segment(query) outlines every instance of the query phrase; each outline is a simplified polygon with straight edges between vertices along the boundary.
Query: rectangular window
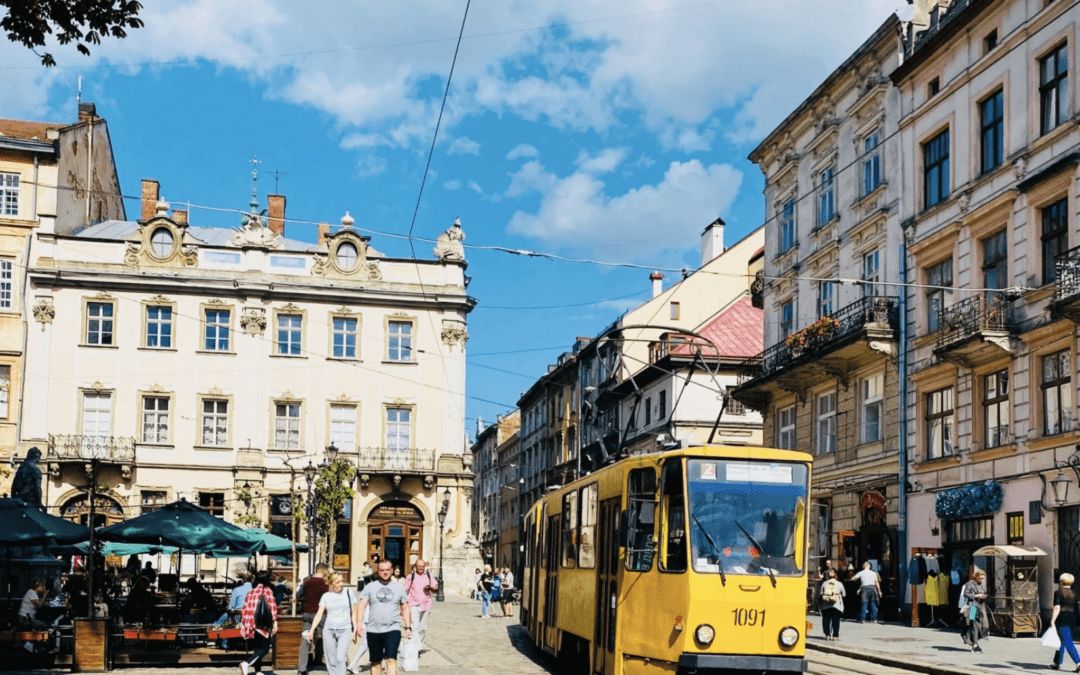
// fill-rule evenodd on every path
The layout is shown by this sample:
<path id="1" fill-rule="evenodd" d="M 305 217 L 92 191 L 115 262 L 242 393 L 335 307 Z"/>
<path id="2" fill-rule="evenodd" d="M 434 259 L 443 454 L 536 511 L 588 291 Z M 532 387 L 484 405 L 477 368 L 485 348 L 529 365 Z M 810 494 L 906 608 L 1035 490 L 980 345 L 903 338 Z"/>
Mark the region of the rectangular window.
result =
<path id="1" fill-rule="evenodd" d="M 173 331 L 173 315 L 172 308 L 168 306 L 146 306 L 146 325 L 145 346 L 151 348 L 159 348 L 168 349 L 172 347 L 171 343 Z"/>
<path id="2" fill-rule="evenodd" d="M 1007 230 L 1003 230 L 988 237 L 982 241 L 983 251 L 983 260 L 982 267 L 984 288 L 1005 288 L 1009 285 L 1008 274 Z"/>
<path id="3" fill-rule="evenodd" d="M 984 448 L 990 448 L 999 447 L 1010 442 L 1009 378 L 1007 369 L 983 376 L 984 385 L 983 400 L 984 414 Z"/>
<path id="4" fill-rule="evenodd" d="M 0 261 L 0 309 L 11 309 L 13 306 L 13 270 L 14 264 L 12 260 L 5 259 Z"/>
<path id="5" fill-rule="evenodd" d="M 1041 209 L 1041 222 L 1042 268 L 1043 284 L 1051 283 L 1057 280 L 1056 258 L 1068 251 L 1068 197 L 1059 200 Z"/>
<path id="6" fill-rule="evenodd" d="M 780 253 L 784 253 L 791 249 L 795 243 L 795 223 L 794 200 L 793 198 L 784 202 L 782 209 L 782 214 L 780 224 Z"/>
<path id="7" fill-rule="evenodd" d="M 1000 166 L 1003 160 L 1003 119 L 1004 115 L 1003 98 L 1003 90 L 1000 89 L 979 104 L 981 127 L 981 173 L 986 173 Z"/>
<path id="8" fill-rule="evenodd" d="M 628 475 L 627 496 L 627 545 L 625 563 L 627 569 L 635 572 L 650 571 L 654 557 L 655 529 L 655 510 L 656 470 L 650 467 L 630 470 Z"/>
<path id="9" fill-rule="evenodd" d="M 279 355 L 300 356 L 302 349 L 302 315 L 288 314 L 283 314 L 277 317 L 277 352 Z"/>
<path id="10" fill-rule="evenodd" d="M 111 435 L 111 393 L 105 392 L 84 392 L 83 397 L 83 413 L 82 436 L 106 437 Z"/>
<path id="11" fill-rule="evenodd" d="M 644 424 L 646 428 L 652 424 L 651 397 L 646 397 L 644 403 L 644 412 L 645 420 Z"/>
<path id="12" fill-rule="evenodd" d="M 210 514 L 223 519 L 225 514 L 225 497 L 224 493 L 218 492 L 199 492 L 199 506 Z"/>
<path id="13" fill-rule="evenodd" d="M 341 452 L 355 452 L 356 443 L 356 406 L 335 404 L 330 406 L 330 433 L 331 441 Z"/>
<path id="14" fill-rule="evenodd" d="M 19 217 L 20 178 L 20 175 L 12 173 L 0 173 L 0 215 L 4 216 Z"/>
<path id="15" fill-rule="evenodd" d="M 983 51 L 984 55 L 994 49 L 998 43 L 998 33 L 997 29 L 993 29 L 984 37 L 983 44 Z"/>
<path id="16" fill-rule="evenodd" d="M 357 327 L 357 322 L 356 318 L 340 317 L 333 317 L 332 326 L 333 340 L 332 350 L 334 358 L 351 359 L 356 359 Z"/>
<path id="17" fill-rule="evenodd" d="M 1007 544 L 1013 546 L 1024 546 L 1024 512 L 1010 512 L 1006 514 L 1007 530 Z"/>
<path id="18" fill-rule="evenodd" d="M 836 392 L 830 392 L 819 396 L 816 403 L 817 427 L 816 449 L 818 455 L 832 454 L 836 450 Z"/>
<path id="19" fill-rule="evenodd" d="M 202 445 L 212 447 L 225 447 L 228 443 L 228 400 L 205 399 L 202 403 L 202 415 L 201 419 L 202 429 Z"/>
<path id="20" fill-rule="evenodd" d="M 928 331 L 932 333 L 939 329 L 942 312 L 951 302 L 952 294 L 951 287 L 953 283 L 952 266 L 952 259 L 950 258 L 926 269 L 927 288 L 927 321 Z"/>
<path id="21" fill-rule="evenodd" d="M 835 215 L 835 172 L 833 167 L 828 167 L 820 173 L 819 178 L 818 209 L 818 225 L 821 226 L 826 224 L 832 220 Z"/>
<path id="22" fill-rule="evenodd" d="M 834 285 L 832 281 L 822 281 L 818 283 L 817 313 L 819 318 L 828 316 L 832 314 L 834 310 Z"/>
<path id="23" fill-rule="evenodd" d="M 666 391 L 660 391 L 658 394 L 657 417 L 657 422 L 659 423 L 664 421 L 667 417 L 666 402 Z"/>
<path id="24" fill-rule="evenodd" d="M 205 335 L 204 348 L 208 351 L 229 351 L 230 343 L 230 310 L 216 310 L 206 309 L 205 314 Z"/>
<path id="25" fill-rule="evenodd" d="M 747 413 L 743 403 L 731 397 L 726 398 L 727 403 L 727 407 L 725 411 L 726 414 L 732 416 L 743 416 Z"/>
<path id="26" fill-rule="evenodd" d="M 298 503 L 294 505 L 293 498 L 288 494 L 272 494 L 270 498 L 270 532 L 275 535 L 291 541 L 294 537 L 294 529 L 297 524 L 295 519 L 294 506 L 303 508 L 302 504 Z"/>
<path id="27" fill-rule="evenodd" d="M 877 294 L 877 285 L 880 281 L 880 255 L 878 250 L 863 255 L 861 280 L 865 283 L 862 284 L 862 293 L 863 297 L 868 297 Z"/>
<path id="28" fill-rule="evenodd" d="M 927 460 L 953 455 L 954 419 L 953 387 L 950 386 L 927 394 L 925 419 L 927 440 Z"/>
<path id="29" fill-rule="evenodd" d="M 1072 401 L 1071 390 L 1071 355 L 1068 349 L 1042 357 L 1041 382 L 1043 409 L 1043 435 L 1053 435 L 1071 430 Z"/>
<path id="30" fill-rule="evenodd" d="M 88 302 L 87 307 L 87 324 L 86 344 L 93 345 L 113 345 L 114 320 L 114 305 L 110 302 Z"/>
<path id="31" fill-rule="evenodd" d="M 660 556 L 662 570 L 680 572 L 686 570 L 688 557 L 686 535 L 686 510 L 683 483 L 683 460 L 677 459 L 665 463 L 661 473 L 662 543 L 661 558 Z"/>
<path id="32" fill-rule="evenodd" d="M 145 490 L 141 492 L 141 514 L 144 515 L 156 511 L 167 503 L 167 493 L 164 491 L 151 491 Z"/>
<path id="33" fill-rule="evenodd" d="M 4 365 L 0 367 L 0 419 L 9 419 L 10 384 L 10 378 L 11 366 Z"/>
<path id="34" fill-rule="evenodd" d="M 777 423 L 777 446 L 782 449 L 794 449 L 795 445 L 795 406 L 792 405 L 778 410 Z"/>
<path id="35" fill-rule="evenodd" d="M 1068 114 L 1068 44 L 1062 44 L 1039 61 L 1040 69 L 1040 108 L 1041 114 L 1040 131 L 1042 135 L 1047 133 L 1066 121 Z"/>
<path id="36" fill-rule="evenodd" d="M 144 396 L 143 400 L 142 415 L 142 443 L 165 444 L 169 442 L 170 415 L 170 399 L 166 397 Z"/>
<path id="37" fill-rule="evenodd" d="M 945 130 L 927 142 L 923 145 L 924 161 L 924 198 L 925 208 L 930 208 L 948 198 L 950 193 L 949 144 L 949 131 Z"/>
<path id="38" fill-rule="evenodd" d="M 679 302 L 670 302 L 670 320 L 680 320 L 680 311 L 681 307 Z"/>
<path id="39" fill-rule="evenodd" d="M 598 519 L 598 485 L 594 483 L 580 489 L 580 539 L 578 545 L 578 567 L 590 569 L 596 566 L 596 530 Z"/>
<path id="40" fill-rule="evenodd" d="M 562 546 L 561 567 L 576 567 L 577 559 L 577 544 L 579 515 L 578 510 L 578 492 L 570 491 L 563 496 L 562 505 Z"/>
<path id="41" fill-rule="evenodd" d="M 882 440 L 883 432 L 882 424 L 883 414 L 884 384 L 884 377 L 881 372 L 862 380 L 860 390 L 861 426 L 861 437 L 862 443 L 878 442 Z"/>
<path id="42" fill-rule="evenodd" d="M 386 412 L 386 442 L 388 451 L 405 452 L 411 448 L 411 409 L 405 408 L 388 408 Z"/>
<path id="43" fill-rule="evenodd" d="M 300 450 L 300 429 L 301 423 L 300 412 L 301 404 L 297 403 L 275 403 L 274 436 L 274 448 L 280 450 Z"/>
<path id="44" fill-rule="evenodd" d="M 391 361 L 408 362 L 412 361 L 412 339 L 413 323 L 405 321 L 389 321 L 388 359 Z"/>
<path id="45" fill-rule="evenodd" d="M 928 98 L 935 96 L 940 92 L 940 78 L 936 77 L 929 81 L 928 86 Z"/>
<path id="46" fill-rule="evenodd" d="M 863 170 L 863 195 L 869 195 L 881 185 L 881 155 L 879 147 L 880 143 L 880 132 L 876 131 L 867 136 L 864 140 L 864 154 L 862 162 Z"/>
<path id="47" fill-rule="evenodd" d="M 979 541 L 992 541 L 994 537 L 993 532 L 993 516 L 986 516 L 977 518 L 948 522 L 945 529 L 946 543 L 974 542 Z"/>
<path id="48" fill-rule="evenodd" d="M 794 326 L 794 301 L 790 300 L 783 303 L 780 308 L 780 338 L 785 339 L 793 332 Z"/>

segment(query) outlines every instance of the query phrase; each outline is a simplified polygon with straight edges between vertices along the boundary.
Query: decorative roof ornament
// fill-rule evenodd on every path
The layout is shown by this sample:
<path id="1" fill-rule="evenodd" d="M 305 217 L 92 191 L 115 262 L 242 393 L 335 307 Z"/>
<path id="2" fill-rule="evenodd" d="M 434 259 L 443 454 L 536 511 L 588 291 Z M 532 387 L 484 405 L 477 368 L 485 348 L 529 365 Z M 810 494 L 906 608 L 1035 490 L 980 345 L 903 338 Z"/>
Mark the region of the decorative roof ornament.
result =
<path id="1" fill-rule="evenodd" d="M 253 184 L 251 199 L 249 203 L 250 211 L 242 216 L 240 220 L 241 227 L 236 231 L 229 243 L 234 246 L 244 247 L 280 248 L 282 244 L 282 235 L 266 226 L 264 219 L 258 210 L 257 183 L 258 174 L 257 165 L 263 162 L 255 157 L 249 162 L 253 164 L 252 176 Z"/>
<path id="2" fill-rule="evenodd" d="M 446 231 L 438 236 L 435 248 L 433 252 L 435 257 L 444 262 L 465 262 L 464 248 L 462 243 L 465 239 L 465 235 L 462 229 L 460 217 L 457 217 L 450 229 Z"/>
<path id="3" fill-rule="evenodd" d="M 351 228 L 355 221 L 351 216 L 347 209 L 346 213 L 340 220 L 341 225 L 346 228 Z"/>

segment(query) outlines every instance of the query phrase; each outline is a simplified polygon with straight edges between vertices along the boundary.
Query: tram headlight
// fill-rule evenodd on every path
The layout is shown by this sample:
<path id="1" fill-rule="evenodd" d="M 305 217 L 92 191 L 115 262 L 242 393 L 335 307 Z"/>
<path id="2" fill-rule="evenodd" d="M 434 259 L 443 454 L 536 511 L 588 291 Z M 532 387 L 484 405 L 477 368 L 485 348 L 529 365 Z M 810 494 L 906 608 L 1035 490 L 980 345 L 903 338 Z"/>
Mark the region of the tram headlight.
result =
<path id="1" fill-rule="evenodd" d="M 715 631 L 713 627 L 707 624 L 700 624 L 695 631 L 695 639 L 701 646 L 708 647 L 712 643 L 715 637 Z"/>
<path id="2" fill-rule="evenodd" d="M 790 626 L 782 629 L 779 634 L 779 641 L 782 646 L 789 648 L 794 646 L 799 641 L 799 631 L 795 628 Z"/>

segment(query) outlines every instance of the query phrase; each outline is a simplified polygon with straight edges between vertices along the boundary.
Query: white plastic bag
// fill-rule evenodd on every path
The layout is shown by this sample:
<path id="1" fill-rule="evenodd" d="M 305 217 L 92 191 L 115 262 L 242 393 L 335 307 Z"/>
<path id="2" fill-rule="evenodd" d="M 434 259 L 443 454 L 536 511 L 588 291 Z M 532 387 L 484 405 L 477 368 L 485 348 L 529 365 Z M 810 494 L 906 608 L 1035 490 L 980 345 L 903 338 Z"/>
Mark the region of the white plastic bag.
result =
<path id="1" fill-rule="evenodd" d="M 1060 637 L 1058 635 L 1055 627 L 1050 627 L 1043 635 L 1041 639 L 1042 645 L 1056 650 L 1060 649 L 1061 645 Z"/>
<path id="2" fill-rule="evenodd" d="M 419 641 L 415 639 L 409 639 L 401 645 L 400 663 L 402 671 L 413 672 L 418 671 L 419 651 Z"/>

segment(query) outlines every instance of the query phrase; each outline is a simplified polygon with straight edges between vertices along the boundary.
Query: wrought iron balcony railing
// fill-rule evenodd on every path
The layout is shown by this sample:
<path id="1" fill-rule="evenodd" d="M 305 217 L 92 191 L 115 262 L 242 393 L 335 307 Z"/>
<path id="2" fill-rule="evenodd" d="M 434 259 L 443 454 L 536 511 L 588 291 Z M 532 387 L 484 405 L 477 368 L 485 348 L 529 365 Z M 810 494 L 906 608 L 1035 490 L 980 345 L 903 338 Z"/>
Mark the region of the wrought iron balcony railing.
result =
<path id="1" fill-rule="evenodd" d="M 84 461 L 94 459 L 111 462 L 135 462 L 135 439 L 130 437 L 97 436 L 91 435 L 49 435 L 48 450 L 45 460 L 61 460 Z"/>
<path id="2" fill-rule="evenodd" d="M 868 324 L 884 325 L 896 332 L 899 323 L 898 298 L 889 296 L 867 296 L 828 315 L 833 327 L 818 332 L 812 335 L 796 333 L 802 339 L 777 342 L 757 356 L 744 362 L 740 375 L 744 382 L 759 377 L 767 377 L 792 365 L 808 361 L 829 353 L 863 331 Z"/>
<path id="3" fill-rule="evenodd" d="M 1010 307 L 1003 300 L 984 297 L 982 294 L 972 296 L 939 311 L 937 338 L 937 349 L 945 348 L 984 332 L 1007 332 L 1011 326 L 1011 318 Z"/>
<path id="4" fill-rule="evenodd" d="M 382 448 L 360 448 L 357 453 L 357 470 L 362 471 L 396 471 L 419 472 L 434 472 L 436 467 L 436 450 L 414 449 L 397 449 L 381 447 Z"/>
<path id="5" fill-rule="evenodd" d="M 1076 247 L 1058 256 L 1055 261 L 1056 269 L 1056 285 L 1053 302 L 1061 302 L 1080 296 L 1080 247 Z"/>

